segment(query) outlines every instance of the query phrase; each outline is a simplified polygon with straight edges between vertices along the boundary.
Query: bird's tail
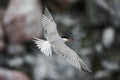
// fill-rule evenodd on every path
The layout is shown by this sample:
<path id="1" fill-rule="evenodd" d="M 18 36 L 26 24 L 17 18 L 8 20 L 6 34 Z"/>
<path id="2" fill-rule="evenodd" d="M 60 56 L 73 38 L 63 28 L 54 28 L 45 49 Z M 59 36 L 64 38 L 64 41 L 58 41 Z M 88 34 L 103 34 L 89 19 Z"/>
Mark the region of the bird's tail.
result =
<path id="1" fill-rule="evenodd" d="M 51 44 L 47 41 L 34 37 L 34 40 L 32 41 L 34 41 L 36 45 L 45 56 L 50 57 L 52 56 L 52 51 Z"/>

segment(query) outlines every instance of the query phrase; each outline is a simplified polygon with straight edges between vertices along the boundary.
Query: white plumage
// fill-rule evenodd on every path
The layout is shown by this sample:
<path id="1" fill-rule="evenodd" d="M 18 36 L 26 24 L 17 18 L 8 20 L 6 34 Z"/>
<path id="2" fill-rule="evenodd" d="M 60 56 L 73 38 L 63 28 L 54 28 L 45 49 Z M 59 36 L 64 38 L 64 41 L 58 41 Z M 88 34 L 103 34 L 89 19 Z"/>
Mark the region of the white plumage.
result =
<path id="1" fill-rule="evenodd" d="M 70 48 L 65 44 L 66 40 L 66 39 L 61 38 L 58 33 L 57 31 L 56 24 L 53 19 L 47 8 L 46 7 L 45 14 L 44 16 L 43 14 L 42 25 L 43 29 L 44 27 L 44 32 L 45 36 L 47 39 L 47 41 L 46 41 L 36 38 L 36 41 L 35 42 L 40 50 L 47 56 L 51 55 L 49 56 L 51 56 L 52 52 L 51 50 L 53 49 L 56 53 L 64 58 L 68 63 L 74 67 L 75 67 L 80 70 L 85 70 L 83 71 L 91 72 L 87 66 L 83 61 L 77 54 L 75 51 Z"/>
<path id="2" fill-rule="evenodd" d="M 50 57 L 52 56 L 52 52 L 51 43 L 50 45 L 49 41 L 46 41 L 35 37 L 35 39 L 34 37 L 35 41 L 34 39 L 35 43 L 37 46 L 45 56 Z"/>

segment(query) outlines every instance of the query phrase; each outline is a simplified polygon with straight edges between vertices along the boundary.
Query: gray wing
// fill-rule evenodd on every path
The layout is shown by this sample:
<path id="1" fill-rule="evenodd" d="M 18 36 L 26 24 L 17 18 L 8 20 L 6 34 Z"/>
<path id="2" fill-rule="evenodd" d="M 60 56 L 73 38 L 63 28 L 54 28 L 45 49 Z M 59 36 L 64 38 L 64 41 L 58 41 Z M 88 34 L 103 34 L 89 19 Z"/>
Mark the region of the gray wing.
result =
<path id="1" fill-rule="evenodd" d="M 47 39 L 56 38 L 59 37 L 60 38 L 59 34 L 58 34 L 57 28 L 56 28 L 56 23 L 54 21 L 53 17 L 52 16 L 47 7 L 45 7 L 45 11 L 44 11 L 44 14 L 42 18 L 42 26 L 44 30 L 44 34 Z M 48 31 L 50 32 L 47 34 Z M 51 35 L 53 35 L 51 36 Z M 53 36 L 53 37 L 52 37 Z M 50 41 L 51 41 L 51 40 Z"/>
<path id="2" fill-rule="evenodd" d="M 59 35 L 56 27 L 56 23 L 52 20 L 50 20 L 52 19 L 44 15 L 43 18 L 44 18 L 43 21 L 45 23 L 43 27 L 45 32 L 44 33 L 47 37 L 48 40 L 52 46 L 56 53 L 57 53 L 63 57 L 64 57 L 67 62 L 78 69 L 80 69 L 81 71 L 81 69 L 88 72 L 91 72 L 87 67 L 85 63 L 83 61 L 77 54 L 76 52 L 71 49 L 67 46 L 65 44 L 61 37 Z M 50 12 L 49 13 L 50 15 Z"/>
<path id="3" fill-rule="evenodd" d="M 43 15 L 42 24 L 42 26 L 44 30 L 44 33 L 45 37 L 49 40 L 47 41 L 51 41 L 56 38 L 60 38 L 60 37 L 57 30 L 56 26 L 56 22 L 55 24 L 54 20 L 49 19 L 46 15 Z"/>
<path id="4" fill-rule="evenodd" d="M 45 7 L 45 9 L 44 13 L 50 20 L 54 20 L 52 16 L 47 7 Z"/>
<path id="5" fill-rule="evenodd" d="M 55 40 L 55 41 L 51 43 L 54 48 L 52 49 L 54 49 L 56 53 L 65 58 L 65 59 L 68 63 L 74 67 L 76 67 L 76 68 L 81 70 L 82 68 L 83 71 L 92 72 L 90 70 L 80 57 L 78 56 L 76 52 L 67 46 L 65 44 L 62 40 L 61 42 L 61 39 L 57 40 L 59 39 Z"/>

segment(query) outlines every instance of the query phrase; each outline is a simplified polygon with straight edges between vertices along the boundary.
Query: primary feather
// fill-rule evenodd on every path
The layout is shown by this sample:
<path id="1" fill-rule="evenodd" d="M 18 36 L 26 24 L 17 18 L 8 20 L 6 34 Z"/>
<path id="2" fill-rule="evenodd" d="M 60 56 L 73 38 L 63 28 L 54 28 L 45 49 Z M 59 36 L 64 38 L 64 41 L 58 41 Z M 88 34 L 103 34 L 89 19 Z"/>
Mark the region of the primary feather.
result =
<path id="1" fill-rule="evenodd" d="M 68 63 L 74 67 L 75 67 L 80 70 L 82 69 L 83 71 L 92 72 L 90 70 L 80 57 L 79 57 L 75 51 L 70 48 L 60 39 L 56 39 L 53 43 L 52 41 L 51 43 L 54 48 L 53 48 L 57 54 L 63 57 Z"/>

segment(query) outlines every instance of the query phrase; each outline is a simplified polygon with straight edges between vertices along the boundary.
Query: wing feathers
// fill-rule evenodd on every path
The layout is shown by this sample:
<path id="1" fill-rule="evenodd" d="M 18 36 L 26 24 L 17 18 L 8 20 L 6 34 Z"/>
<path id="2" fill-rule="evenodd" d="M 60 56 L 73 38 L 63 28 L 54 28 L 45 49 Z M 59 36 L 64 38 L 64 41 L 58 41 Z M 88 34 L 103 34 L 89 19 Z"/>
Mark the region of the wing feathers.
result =
<path id="1" fill-rule="evenodd" d="M 82 60 L 80 62 L 82 63 L 80 64 L 82 68 L 82 70 L 88 72 L 92 73 L 92 72 Z"/>
<path id="2" fill-rule="evenodd" d="M 55 48 L 56 49 L 54 49 L 56 53 L 65 58 L 65 59 L 68 63 L 74 67 L 78 68 L 77 69 L 89 72 L 91 72 L 87 66 L 79 56 L 78 56 L 76 52 L 71 49 L 62 42 L 56 41 L 57 42 L 56 46 L 55 43 L 53 44 Z M 52 43 L 51 42 L 51 44 L 52 44 Z"/>
<path id="3" fill-rule="evenodd" d="M 42 40 L 38 38 L 35 37 L 34 39 L 36 39 L 34 41 L 37 46 L 40 50 L 45 56 L 50 57 L 52 56 L 52 49 L 50 43 L 48 41 Z"/>
<path id="4" fill-rule="evenodd" d="M 80 70 L 82 69 L 83 70 L 89 72 L 91 72 L 84 62 L 82 60 L 77 54 L 77 53 L 64 44 L 63 40 L 62 40 L 57 31 L 56 24 L 53 19 L 50 13 L 46 7 L 45 11 L 45 15 L 43 15 L 43 19 L 42 21 L 44 30 L 47 32 L 43 33 L 47 36 L 47 40 L 50 42 L 45 43 L 47 42 L 42 43 L 42 46 L 38 44 L 40 43 L 38 39 L 36 42 L 37 46 L 39 47 L 44 54 L 48 56 L 51 55 L 51 50 L 50 52 L 51 44 L 52 46 L 56 53 L 57 53 L 61 56 L 64 57 L 67 62 L 74 67 L 75 67 Z M 46 49 L 45 44 L 48 44 L 50 47 Z M 49 55 L 47 53 L 48 51 Z M 47 51 L 44 51 L 45 50 Z"/>
<path id="5" fill-rule="evenodd" d="M 53 18 L 47 7 L 45 7 L 45 9 L 44 13 L 49 19 L 53 21 Z"/>

